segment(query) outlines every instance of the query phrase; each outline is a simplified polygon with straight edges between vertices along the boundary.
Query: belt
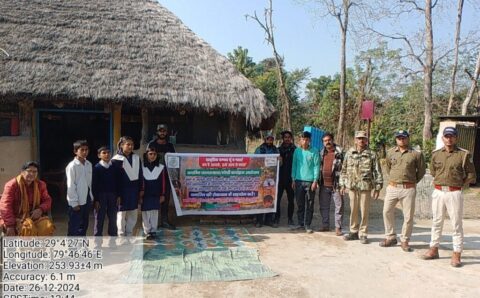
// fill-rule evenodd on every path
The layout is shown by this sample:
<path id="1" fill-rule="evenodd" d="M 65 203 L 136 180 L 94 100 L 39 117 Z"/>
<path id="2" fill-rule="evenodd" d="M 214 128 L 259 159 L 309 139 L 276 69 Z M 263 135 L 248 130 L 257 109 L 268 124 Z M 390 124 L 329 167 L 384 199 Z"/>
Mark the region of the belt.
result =
<path id="1" fill-rule="evenodd" d="M 462 190 L 462 187 L 450 186 L 444 186 L 438 185 L 434 185 L 435 189 L 443 191 L 457 191 Z"/>
<path id="2" fill-rule="evenodd" d="M 402 183 L 389 182 L 389 185 L 397 188 L 402 188 L 406 189 L 415 188 L 416 185 L 417 184 L 408 182 Z"/>

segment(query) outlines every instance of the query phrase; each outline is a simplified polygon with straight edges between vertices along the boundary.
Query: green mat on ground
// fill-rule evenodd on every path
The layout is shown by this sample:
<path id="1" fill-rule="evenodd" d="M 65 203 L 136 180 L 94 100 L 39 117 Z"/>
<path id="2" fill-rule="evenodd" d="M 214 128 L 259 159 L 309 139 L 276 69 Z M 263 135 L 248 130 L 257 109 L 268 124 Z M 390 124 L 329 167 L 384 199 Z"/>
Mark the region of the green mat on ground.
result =
<path id="1" fill-rule="evenodd" d="M 252 279 L 277 276 L 274 272 L 260 262 L 258 253 L 253 239 L 245 228 L 230 228 L 187 227 L 173 231 L 159 230 L 157 234 L 157 240 L 153 242 L 148 242 L 142 247 L 136 249 L 126 281 L 130 283 L 163 283 L 213 281 L 227 281 Z"/>

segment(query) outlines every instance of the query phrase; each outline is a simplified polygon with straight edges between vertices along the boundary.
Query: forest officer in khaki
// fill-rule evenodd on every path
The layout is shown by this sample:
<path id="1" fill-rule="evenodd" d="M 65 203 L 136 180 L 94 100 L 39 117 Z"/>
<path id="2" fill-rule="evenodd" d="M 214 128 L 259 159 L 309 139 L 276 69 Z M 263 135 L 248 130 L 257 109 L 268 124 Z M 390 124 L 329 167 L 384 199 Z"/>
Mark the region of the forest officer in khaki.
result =
<path id="1" fill-rule="evenodd" d="M 453 127 L 446 127 L 443 132 L 442 140 L 444 144 L 443 148 L 433 151 L 430 171 L 433 178 L 434 190 L 432 194 L 432 204 L 433 222 L 431 236 L 430 248 L 422 257 L 427 260 L 438 259 L 439 257 L 438 249 L 442 231 L 445 215 L 445 210 L 447 211 L 451 221 L 453 229 L 452 241 L 453 243 L 453 252 L 451 260 L 451 266 L 456 267 L 461 266 L 461 253 L 463 249 L 463 228 L 462 224 L 463 208 L 463 196 L 462 189 L 469 184 L 475 182 L 476 178 L 475 169 L 469 151 L 456 146 L 457 140 L 457 130 Z"/>
<path id="2" fill-rule="evenodd" d="M 401 237 L 401 247 L 403 251 L 411 252 L 412 250 L 409 245 L 409 241 L 412 234 L 415 209 L 416 185 L 425 175 L 426 167 L 423 154 L 413 149 L 409 146 L 409 133 L 405 130 L 400 130 L 395 133 L 395 137 L 397 146 L 391 149 L 387 152 L 386 163 L 386 171 L 389 176 L 389 180 L 384 201 L 383 215 L 385 228 L 385 239 L 378 244 L 382 247 L 396 246 L 397 242 L 395 231 L 395 208 L 398 202 L 401 204 L 403 213 L 404 220 Z"/>

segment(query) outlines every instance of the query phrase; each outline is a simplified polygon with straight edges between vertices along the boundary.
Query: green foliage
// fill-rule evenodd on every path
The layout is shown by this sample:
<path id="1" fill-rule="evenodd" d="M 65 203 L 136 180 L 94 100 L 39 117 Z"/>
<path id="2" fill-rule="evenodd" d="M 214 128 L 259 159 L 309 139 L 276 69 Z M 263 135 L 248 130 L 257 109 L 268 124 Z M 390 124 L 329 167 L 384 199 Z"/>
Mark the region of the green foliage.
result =
<path id="1" fill-rule="evenodd" d="M 239 71 L 252 81 L 252 83 L 260 89 L 265 95 L 267 100 L 274 105 L 278 112 L 280 110 L 280 103 L 278 97 L 278 76 L 276 68 L 276 64 L 274 58 L 267 58 L 256 64 L 252 58 L 248 56 L 248 50 L 239 46 L 236 50 L 235 48 L 232 53 L 226 55 Z M 290 97 L 291 119 L 293 132 L 301 130 L 308 120 L 306 113 L 308 112 L 308 105 L 300 100 L 300 91 L 303 83 L 311 73 L 307 67 L 303 69 L 296 69 L 289 72 L 283 69 L 284 79 L 289 97 Z M 283 66 L 283 61 L 280 61 L 282 68 Z"/>
<path id="2" fill-rule="evenodd" d="M 389 99 L 377 105 L 376 116 L 372 124 L 371 136 L 372 134 L 371 146 L 378 146 L 381 144 L 385 144 L 387 148 L 395 146 L 395 139 L 394 134 L 396 130 L 405 129 L 409 131 L 410 135 L 410 143 L 413 145 L 422 145 L 423 111 L 423 99 L 422 95 L 423 89 L 422 81 L 418 81 L 408 88 L 403 97 Z"/>
<path id="3" fill-rule="evenodd" d="M 429 140 L 428 141 L 427 139 L 424 145 L 423 151 L 425 158 L 426 163 L 430 163 L 432 155 L 432 152 L 435 148 L 435 138 Z"/>
<path id="4" fill-rule="evenodd" d="M 233 53 L 228 53 L 227 56 L 230 61 L 234 64 L 238 71 L 239 71 L 248 78 L 252 76 L 255 70 L 254 67 L 255 67 L 255 63 L 254 63 L 252 58 L 248 56 L 248 49 L 245 49 L 240 46 L 237 47 L 237 48 L 233 50 Z"/>
<path id="5" fill-rule="evenodd" d="M 268 101 L 270 102 L 278 109 L 280 103 L 278 101 L 277 75 L 273 69 L 268 69 L 261 73 L 257 73 L 252 77 L 250 79 L 265 95 Z"/>

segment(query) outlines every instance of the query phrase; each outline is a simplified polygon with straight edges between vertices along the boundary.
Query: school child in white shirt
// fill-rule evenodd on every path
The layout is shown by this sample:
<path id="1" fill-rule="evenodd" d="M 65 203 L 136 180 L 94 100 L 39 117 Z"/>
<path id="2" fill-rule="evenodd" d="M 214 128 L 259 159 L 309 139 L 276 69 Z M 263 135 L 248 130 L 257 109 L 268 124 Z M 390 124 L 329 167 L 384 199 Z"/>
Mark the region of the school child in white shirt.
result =
<path id="1" fill-rule="evenodd" d="M 69 218 L 67 236 L 86 236 L 89 222 L 89 214 L 91 207 L 93 195 L 91 190 L 92 178 L 92 164 L 86 159 L 89 152 L 89 147 L 86 140 L 78 140 L 73 143 L 73 151 L 76 157 L 66 166 L 67 186 L 68 214 Z"/>

